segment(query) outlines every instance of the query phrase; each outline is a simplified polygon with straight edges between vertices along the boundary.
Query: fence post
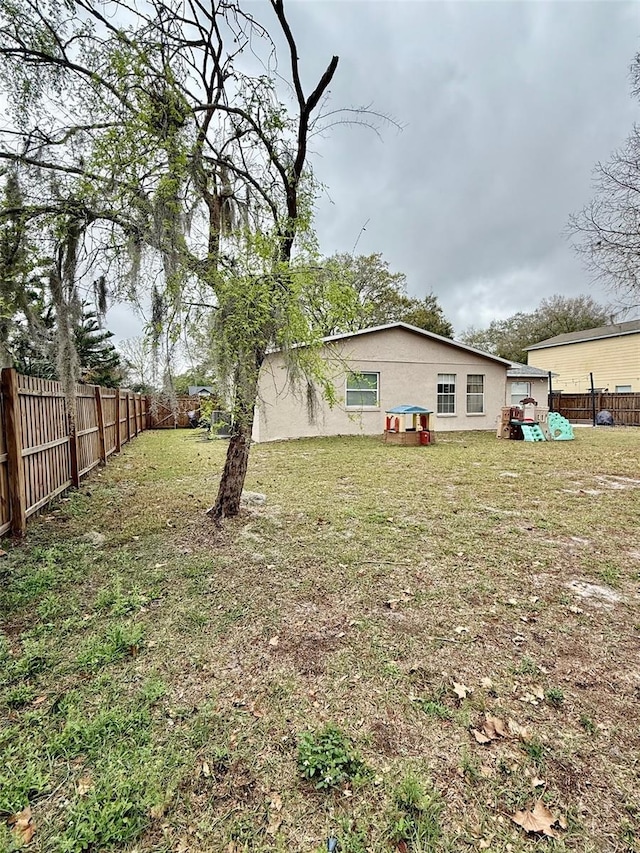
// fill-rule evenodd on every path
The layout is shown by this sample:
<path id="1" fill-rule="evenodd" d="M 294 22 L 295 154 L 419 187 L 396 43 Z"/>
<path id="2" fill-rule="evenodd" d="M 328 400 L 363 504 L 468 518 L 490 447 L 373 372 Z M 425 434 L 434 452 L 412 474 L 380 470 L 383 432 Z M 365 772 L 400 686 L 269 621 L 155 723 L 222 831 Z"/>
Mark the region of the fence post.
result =
<path id="1" fill-rule="evenodd" d="M 127 428 L 126 430 L 127 440 L 129 443 L 131 439 L 130 418 L 130 394 L 128 390 L 126 393 L 126 423 Z"/>
<path id="2" fill-rule="evenodd" d="M 116 422 L 115 441 L 115 452 L 120 452 L 121 448 L 121 443 L 120 404 L 120 390 L 119 386 L 116 390 L 115 405 L 115 418 Z"/>
<path id="3" fill-rule="evenodd" d="M 106 464 L 106 448 L 105 427 L 103 410 L 101 389 L 100 386 L 95 386 L 95 393 L 97 420 L 99 445 L 100 460 L 102 464 Z"/>
<path id="4" fill-rule="evenodd" d="M 14 368 L 2 368 L 2 390 L 4 398 L 5 432 L 8 461 L 8 479 L 9 497 L 11 512 L 11 526 L 12 534 L 16 536 L 23 536 L 26 530 L 26 486 L 22 450 L 22 439 L 20 409 L 17 374 Z"/>
<path id="5" fill-rule="evenodd" d="M 70 466 L 70 473 L 73 487 L 79 487 L 80 482 L 78 462 L 78 455 L 77 438 L 75 424 L 72 424 L 69 418 L 67 420 L 69 436 Z"/>

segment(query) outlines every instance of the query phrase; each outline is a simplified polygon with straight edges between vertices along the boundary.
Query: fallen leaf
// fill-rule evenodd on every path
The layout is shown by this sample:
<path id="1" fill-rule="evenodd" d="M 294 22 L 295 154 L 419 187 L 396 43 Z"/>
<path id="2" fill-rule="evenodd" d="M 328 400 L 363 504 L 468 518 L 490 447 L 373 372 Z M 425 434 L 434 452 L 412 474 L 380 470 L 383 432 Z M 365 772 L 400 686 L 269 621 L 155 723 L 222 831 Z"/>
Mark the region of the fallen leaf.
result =
<path id="1" fill-rule="evenodd" d="M 525 742 L 529 740 L 530 736 L 529 732 L 527 728 L 519 725 L 515 720 L 509 719 L 507 723 L 508 728 L 511 734 L 518 737 Z"/>
<path id="2" fill-rule="evenodd" d="M 541 799 L 536 801 L 532 811 L 528 810 L 518 811 L 511 818 L 514 822 L 530 833 L 540 833 L 546 836 L 555 838 L 559 837 L 557 832 L 551 827 L 559 821 L 547 807 Z"/>
<path id="3" fill-rule="evenodd" d="M 544 689 L 540 686 L 536 685 L 533 689 L 532 692 L 535 697 L 540 700 L 543 700 L 545 697 Z"/>
<path id="4" fill-rule="evenodd" d="M 460 700 L 464 700 L 472 691 L 470 688 L 463 684 L 453 681 L 453 691 Z"/>
<path id="5" fill-rule="evenodd" d="M 8 552 L 2 549 L 0 549 L 0 558 L 8 556 Z"/>
<path id="6" fill-rule="evenodd" d="M 408 853 L 408 846 L 406 842 L 407 841 L 401 840 L 396 843 L 396 848 L 399 853 Z"/>
<path id="7" fill-rule="evenodd" d="M 477 742 L 481 744 L 486 744 L 491 742 L 491 738 L 487 736 L 478 730 L 473 727 L 472 733 Z"/>
<path id="8" fill-rule="evenodd" d="M 37 707 L 44 703 L 48 697 L 46 696 L 48 695 L 42 695 L 37 697 L 31 702 L 31 706 L 33 707 Z"/>
<path id="9" fill-rule="evenodd" d="M 493 683 L 490 677 L 485 677 L 481 679 L 481 685 L 483 689 L 490 690 L 493 688 Z"/>
<path id="10" fill-rule="evenodd" d="M 266 831 L 267 834 L 273 837 L 275 837 L 282 823 L 282 819 L 278 816 L 272 815 L 270 818 Z"/>
<path id="11" fill-rule="evenodd" d="M 281 811 L 282 807 L 282 801 L 280 796 L 276 793 L 271 795 L 270 803 L 270 807 L 277 812 Z"/>
<path id="12" fill-rule="evenodd" d="M 211 775 L 211 771 L 208 762 L 204 761 L 202 763 L 201 771 L 202 769 L 202 774 L 205 778 L 209 778 Z"/>
<path id="13" fill-rule="evenodd" d="M 469 633 L 469 628 L 464 626 L 458 626 L 454 629 L 457 634 L 468 633 Z"/>
<path id="14" fill-rule="evenodd" d="M 279 645 L 280 639 L 278 635 L 276 635 L 269 639 L 268 644 L 273 647 L 278 647 Z"/>
<path id="15" fill-rule="evenodd" d="M 506 724 L 501 719 L 486 713 L 485 722 L 483 726 L 483 730 L 486 735 L 492 739 L 496 739 L 499 737 L 505 738 L 509 737 L 509 732 Z"/>
<path id="16" fill-rule="evenodd" d="M 26 845 L 30 843 L 35 833 L 35 827 L 33 823 L 31 810 L 28 806 L 20 812 L 12 815 L 8 818 L 7 823 L 12 829 L 14 833 L 17 837 L 21 844 Z"/>
<path id="17" fill-rule="evenodd" d="M 479 842 L 478 846 L 480 850 L 485 850 L 489 849 L 491 845 L 491 841 L 489 840 L 481 839 Z"/>
<path id="18" fill-rule="evenodd" d="M 532 780 L 532 785 L 534 788 L 546 785 L 545 780 L 535 776 Z"/>
<path id="19" fill-rule="evenodd" d="M 80 797 L 84 796 L 91 788 L 93 784 L 92 776 L 86 775 L 79 778 L 77 784 L 77 792 Z"/>

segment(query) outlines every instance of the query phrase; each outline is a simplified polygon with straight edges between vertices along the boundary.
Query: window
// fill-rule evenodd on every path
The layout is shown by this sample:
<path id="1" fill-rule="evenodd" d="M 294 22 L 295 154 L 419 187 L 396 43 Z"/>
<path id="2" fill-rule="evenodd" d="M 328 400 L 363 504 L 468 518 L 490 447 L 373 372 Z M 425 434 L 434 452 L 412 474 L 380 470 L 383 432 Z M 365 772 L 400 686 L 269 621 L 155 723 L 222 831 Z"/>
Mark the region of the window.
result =
<path id="1" fill-rule="evenodd" d="M 437 391 L 437 414 L 455 414 L 455 396 L 456 374 L 438 374 Z"/>
<path id="2" fill-rule="evenodd" d="M 351 373 L 347 375 L 346 388 L 346 407 L 379 407 L 379 373 Z"/>
<path id="3" fill-rule="evenodd" d="M 484 414 L 484 375 L 480 374 L 469 374 L 467 377 L 467 398 L 466 402 L 467 408 L 467 414 Z"/>
<path id="4" fill-rule="evenodd" d="M 521 401 L 526 398 L 531 396 L 530 382 L 511 382 L 511 397 L 510 406 L 519 406 Z"/>
<path id="5" fill-rule="evenodd" d="M 630 393 L 632 390 L 632 386 L 630 385 L 616 385 L 615 388 L 616 393 Z"/>

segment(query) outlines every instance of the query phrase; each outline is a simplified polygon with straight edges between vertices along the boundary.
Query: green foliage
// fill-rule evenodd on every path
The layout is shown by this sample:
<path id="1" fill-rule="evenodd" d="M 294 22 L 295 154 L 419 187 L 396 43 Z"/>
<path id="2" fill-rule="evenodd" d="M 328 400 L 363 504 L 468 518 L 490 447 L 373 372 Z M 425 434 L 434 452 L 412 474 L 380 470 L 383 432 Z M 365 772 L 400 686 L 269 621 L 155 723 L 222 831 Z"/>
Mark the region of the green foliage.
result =
<path id="1" fill-rule="evenodd" d="M 117 744 L 121 746 L 125 743 L 139 745 L 147 743 L 149 736 L 149 728 L 150 722 L 148 712 L 142 709 L 131 711 L 116 707 L 103 710 L 89 719 L 82 710 L 73 706 L 69 708 L 64 726 L 60 734 L 52 739 L 49 747 L 54 754 L 72 758 L 82 754 L 97 760 L 106 748 Z"/>
<path id="2" fill-rule="evenodd" d="M 549 687 L 545 692 L 545 698 L 548 704 L 554 707 L 559 708 L 563 703 L 565 699 L 564 693 L 561 688 L 557 687 Z"/>
<path id="3" fill-rule="evenodd" d="M 440 820 L 443 804 L 437 792 L 427 788 L 414 774 L 408 774 L 398 783 L 393 792 L 393 806 L 387 818 L 389 840 L 396 845 L 403 841 L 410 849 L 429 853 L 436 850 L 442 834 Z"/>
<path id="4" fill-rule="evenodd" d="M 315 787 L 320 790 L 334 788 L 346 782 L 357 782 L 362 780 L 366 774 L 366 768 L 360 756 L 355 750 L 351 741 L 343 731 L 333 724 L 328 724 L 318 732 L 309 731 L 300 735 L 298 750 L 298 769 L 304 777 L 314 783 Z"/>
<path id="5" fill-rule="evenodd" d="M 323 335 L 355 331 L 365 328 L 400 321 L 413 325 L 446 337 L 453 337 L 453 327 L 446 319 L 435 295 L 431 293 L 422 299 L 409 297 L 406 292 L 406 276 L 402 273 L 391 273 L 388 262 L 378 253 L 367 256 L 354 256 L 342 252 L 310 266 L 308 283 L 302 295 L 305 310 L 313 326 Z"/>
<path id="6" fill-rule="evenodd" d="M 608 324 L 612 321 L 609 308 L 598 303 L 590 296 L 568 297 L 556 295 L 542 300 L 538 308 L 530 313 L 520 312 L 504 320 L 493 320 L 487 329 L 481 330 L 470 328 L 460 337 L 460 341 L 479 349 L 519 363 L 526 363 L 528 358 L 527 347 L 560 334 L 593 328 Z"/>
<path id="7" fill-rule="evenodd" d="M 76 666 L 82 670 L 93 670 L 98 669 L 138 653 L 140 643 L 144 634 L 143 626 L 133 625 L 129 626 L 116 624 L 107 630 L 104 635 L 91 638 L 85 642 L 76 659 Z"/>
<path id="8" fill-rule="evenodd" d="M 96 595 L 95 605 L 96 609 L 108 611 L 112 616 L 123 616 L 139 610 L 148 600 L 135 586 L 127 591 L 123 591 L 122 580 L 118 575 L 107 587 L 105 587 Z"/>

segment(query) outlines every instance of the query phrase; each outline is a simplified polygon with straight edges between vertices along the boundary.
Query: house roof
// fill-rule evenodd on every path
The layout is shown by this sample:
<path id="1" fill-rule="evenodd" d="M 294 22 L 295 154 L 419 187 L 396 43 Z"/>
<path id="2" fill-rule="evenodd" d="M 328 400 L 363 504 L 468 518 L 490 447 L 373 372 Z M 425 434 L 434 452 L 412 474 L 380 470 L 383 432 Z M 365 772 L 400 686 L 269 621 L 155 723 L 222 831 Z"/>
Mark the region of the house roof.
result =
<path id="1" fill-rule="evenodd" d="M 460 342 L 436 334 L 403 322 L 394 322 L 387 324 L 368 328 L 352 332 L 327 336 L 322 339 L 324 343 L 329 343 L 359 336 L 396 328 L 400 328 L 427 338 L 488 359 L 508 367 L 512 364 L 510 361 L 474 348 Z"/>
<path id="2" fill-rule="evenodd" d="M 560 346 L 565 344 L 585 342 L 607 338 L 624 336 L 626 335 L 640 333 L 640 318 L 622 323 L 609 325 L 581 331 L 561 334 L 537 343 L 526 348 L 528 351 L 550 347 Z"/>
<path id="3" fill-rule="evenodd" d="M 188 386 L 188 396 L 196 396 L 200 394 L 209 394 L 213 393 L 213 386 Z"/>
<path id="4" fill-rule="evenodd" d="M 507 376 L 512 379 L 523 378 L 536 378 L 544 379 L 548 378 L 548 371 L 531 365 L 528 365 L 515 362 L 511 362 L 511 366 L 507 371 Z"/>

